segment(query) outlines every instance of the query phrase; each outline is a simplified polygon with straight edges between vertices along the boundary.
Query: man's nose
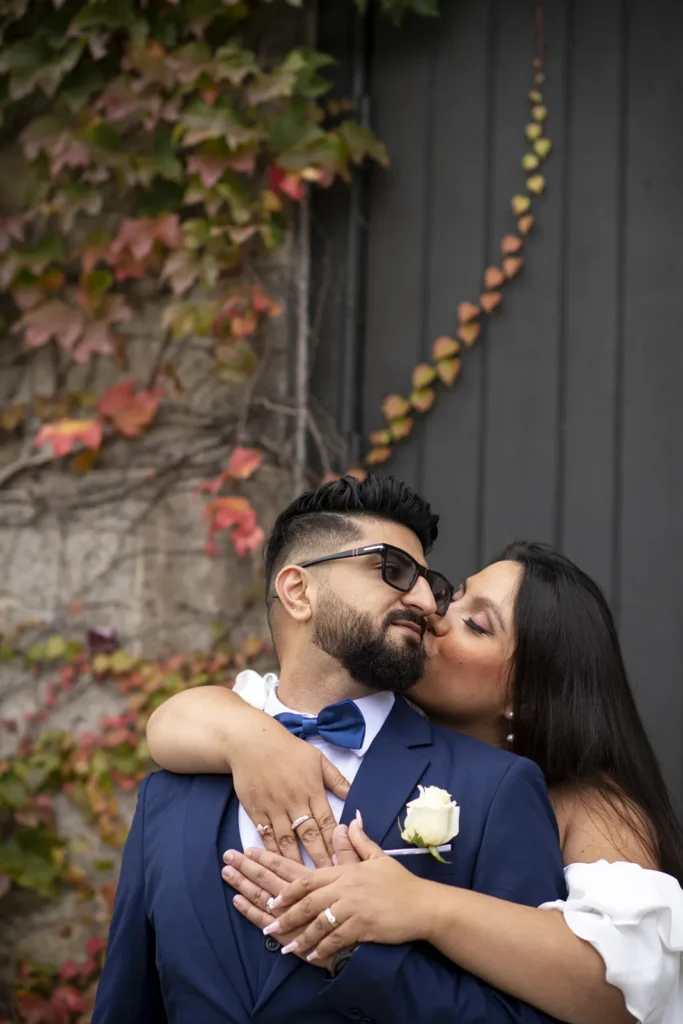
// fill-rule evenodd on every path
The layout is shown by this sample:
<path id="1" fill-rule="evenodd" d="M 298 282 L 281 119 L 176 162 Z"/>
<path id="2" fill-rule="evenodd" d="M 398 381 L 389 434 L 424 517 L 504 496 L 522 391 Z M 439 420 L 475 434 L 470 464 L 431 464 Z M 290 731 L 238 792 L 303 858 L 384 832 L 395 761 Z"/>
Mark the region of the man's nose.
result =
<path id="1" fill-rule="evenodd" d="M 422 616 L 427 617 L 436 613 L 436 604 L 434 596 L 430 587 L 427 581 L 424 577 L 420 576 L 411 590 L 402 596 L 402 602 L 405 606 L 413 609 L 419 612 Z"/>

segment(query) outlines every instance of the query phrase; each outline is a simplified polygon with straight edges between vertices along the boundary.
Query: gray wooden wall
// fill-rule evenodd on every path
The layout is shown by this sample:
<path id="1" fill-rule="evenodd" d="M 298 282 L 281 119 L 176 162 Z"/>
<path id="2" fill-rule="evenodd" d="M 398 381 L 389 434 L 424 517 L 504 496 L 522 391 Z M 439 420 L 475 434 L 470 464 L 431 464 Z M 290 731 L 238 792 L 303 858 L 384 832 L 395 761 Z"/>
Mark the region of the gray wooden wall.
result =
<path id="1" fill-rule="evenodd" d="M 554 542 L 604 586 L 617 618 L 638 702 L 675 797 L 683 803 L 683 195 L 683 4 L 678 0 L 555 0 L 547 4 L 548 76 L 545 91 L 553 153 L 546 167 L 548 194 L 537 204 L 537 227 L 526 251 L 524 270 L 475 348 L 466 353 L 460 382 L 439 398 L 387 467 L 423 492 L 443 517 L 443 535 L 431 563 L 458 577 L 470 573 L 515 537 Z M 412 366 L 428 355 L 434 337 L 455 331 L 457 303 L 479 295 L 482 268 L 497 259 L 499 238 L 513 227 L 508 200 L 523 183 L 521 168 L 534 42 L 531 0 L 443 0 L 439 22 L 412 19 L 400 31 L 374 26 L 367 87 L 372 124 L 390 148 L 393 169 L 372 174 L 366 194 L 367 216 L 330 196 L 318 213 L 317 271 L 322 274 L 321 238 L 334 267 L 315 388 L 350 440 L 382 425 L 378 407 L 386 392 L 406 392 Z M 340 383 L 348 366 L 349 332 L 348 242 L 349 216 L 359 221 L 363 245 L 361 302 L 350 311 L 361 345 L 353 392 Z M 333 0 L 322 23 L 322 42 L 342 56 L 341 83 L 351 90 L 349 23 Z"/>

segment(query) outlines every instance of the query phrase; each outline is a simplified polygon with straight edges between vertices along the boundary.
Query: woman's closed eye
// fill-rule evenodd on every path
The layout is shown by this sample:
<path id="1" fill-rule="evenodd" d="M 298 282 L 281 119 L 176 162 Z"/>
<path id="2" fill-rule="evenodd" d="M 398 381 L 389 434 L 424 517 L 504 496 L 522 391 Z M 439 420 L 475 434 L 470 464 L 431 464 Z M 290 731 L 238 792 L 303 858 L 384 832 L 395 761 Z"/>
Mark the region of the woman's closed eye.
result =
<path id="1" fill-rule="evenodd" d="M 479 635 L 491 635 L 491 631 L 478 623 L 470 617 L 463 620 L 467 627 L 473 632 Z"/>

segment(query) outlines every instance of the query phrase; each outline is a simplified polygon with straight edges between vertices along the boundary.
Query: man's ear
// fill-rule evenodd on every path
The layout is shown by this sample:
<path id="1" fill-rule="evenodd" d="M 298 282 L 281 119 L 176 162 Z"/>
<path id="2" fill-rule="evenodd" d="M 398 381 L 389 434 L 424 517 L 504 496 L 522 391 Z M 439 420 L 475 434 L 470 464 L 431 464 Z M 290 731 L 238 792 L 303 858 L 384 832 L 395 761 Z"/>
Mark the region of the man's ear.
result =
<path id="1" fill-rule="evenodd" d="M 312 601 L 314 599 L 315 585 L 311 576 L 305 569 L 295 565 L 284 566 L 275 580 L 275 589 L 282 607 L 286 614 L 296 621 L 303 623 L 309 621 L 313 614 Z"/>

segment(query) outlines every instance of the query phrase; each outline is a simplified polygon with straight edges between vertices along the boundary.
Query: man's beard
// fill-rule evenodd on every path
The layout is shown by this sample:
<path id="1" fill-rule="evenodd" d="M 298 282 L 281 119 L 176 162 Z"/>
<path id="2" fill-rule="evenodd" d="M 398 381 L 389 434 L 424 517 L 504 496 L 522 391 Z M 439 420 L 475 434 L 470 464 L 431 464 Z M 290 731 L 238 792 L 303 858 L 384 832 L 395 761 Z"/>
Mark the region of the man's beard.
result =
<path id="1" fill-rule="evenodd" d="M 418 639 L 393 642 L 388 634 L 389 625 L 400 620 L 417 622 L 424 630 L 425 620 L 414 612 L 407 610 L 390 612 L 379 628 L 375 626 L 369 614 L 357 611 L 334 595 L 325 593 L 320 604 L 313 634 L 313 642 L 330 656 L 338 660 L 354 680 L 370 689 L 402 693 L 408 690 L 421 678 L 427 656 L 423 645 Z"/>

